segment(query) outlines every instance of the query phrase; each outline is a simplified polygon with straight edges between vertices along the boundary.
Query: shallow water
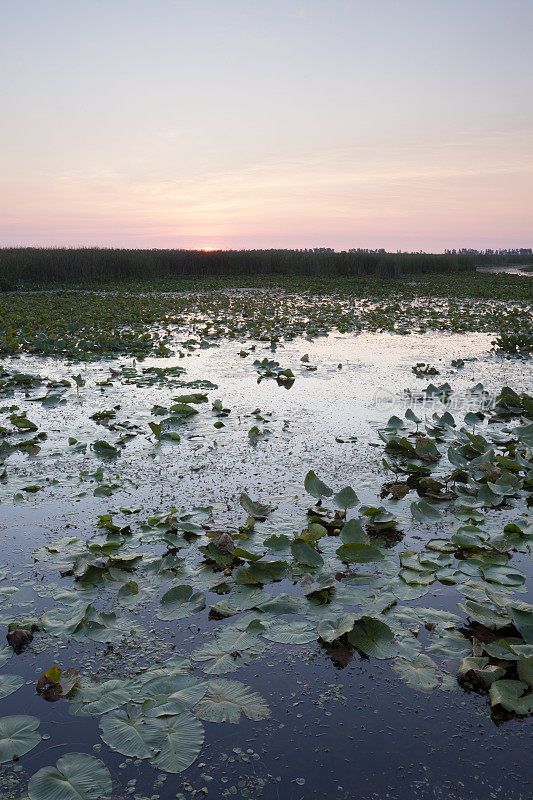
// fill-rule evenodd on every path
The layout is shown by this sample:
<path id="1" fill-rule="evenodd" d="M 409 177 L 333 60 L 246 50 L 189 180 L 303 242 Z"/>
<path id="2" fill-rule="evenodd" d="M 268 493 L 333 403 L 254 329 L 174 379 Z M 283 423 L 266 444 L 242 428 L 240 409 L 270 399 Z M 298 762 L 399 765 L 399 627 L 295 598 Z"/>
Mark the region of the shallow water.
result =
<path id="1" fill-rule="evenodd" d="M 469 391 L 480 381 L 491 396 L 507 384 L 518 392 L 531 389 L 531 361 L 503 359 L 490 351 L 490 334 L 366 334 L 334 334 L 312 341 L 297 339 L 274 348 L 259 342 L 246 358 L 238 356 L 244 345 L 232 341 L 188 353 L 184 358 L 146 359 L 135 368 L 182 366 L 186 371 L 177 381 L 209 380 L 219 388 L 207 390 L 210 402 L 198 406 L 200 413 L 180 427 L 181 442 L 156 444 L 147 423 L 161 419 L 150 414 L 153 405 L 169 406 L 177 395 L 202 389 L 124 384 L 121 375 L 109 373 L 133 365 L 131 359 L 91 363 L 81 370 L 86 386 L 65 391 L 65 403 L 50 409 L 17 393 L 0 401 L 3 408 L 16 403 L 49 436 L 37 455 L 12 454 L 7 461 L 7 480 L 0 482 L 2 559 L 9 571 L 1 585 L 23 586 L 23 592 L 2 615 L 3 620 L 36 615 L 51 604 L 58 588 L 73 582 L 32 559 L 33 550 L 69 532 L 81 537 L 96 533 L 96 516 L 126 506 L 142 509 L 134 521 L 167 509 L 214 505 L 215 528 L 236 530 L 247 518 L 238 501 L 242 491 L 277 508 L 256 530 L 261 534 L 292 533 L 305 527 L 305 511 L 311 504 L 302 483 L 310 468 L 336 489 L 351 484 L 363 503 L 374 503 L 384 480 L 383 445 L 376 434 L 390 416 L 414 407 L 419 415 L 448 410 L 458 417 L 479 407 L 479 397 Z M 406 800 L 413 798 L 505 798 L 517 800 L 531 796 L 530 739 L 532 719 L 513 719 L 498 727 L 492 722 L 487 696 L 436 690 L 426 696 L 403 684 L 389 663 L 347 652 L 332 652 L 315 642 L 304 645 L 270 644 L 265 654 L 223 678 L 240 680 L 266 699 L 272 717 L 255 723 L 242 717 L 239 725 L 205 723 L 206 742 L 195 764 L 179 775 L 162 773 L 114 752 L 99 740 L 99 717 L 71 716 L 67 700 L 49 704 L 35 693 L 35 681 L 53 662 L 75 667 L 83 674 L 115 676 L 198 646 L 220 624 L 208 619 L 208 610 L 170 624 L 157 620 L 150 605 L 134 614 L 145 630 L 124 647 L 35 636 L 31 649 L 9 660 L 1 672 L 22 674 L 28 683 L 1 702 L 1 714 L 33 714 L 41 719 L 40 731 L 50 735 L 3 776 L 5 797 L 18 797 L 28 776 L 68 751 L 95 752 L 112 771 L 115 797 L 161 798 L 213 796 L 303 799 L 317 797 Z M 129 421 L 140 428 L 116 459 L 100 459 L 91 451 L 75 453 L 67 437 L 89 444 L 97 439 L 115 440 L 118 435 L 89 419 L 94 412 L 119 406 L 114 422 Z M 58 359 L 27 357 L 3 360 L 4 367 L 60 379 L 79 373 L 80 367 Z M 260 382 L 252 361 L 269 357 L 294 370 L 295 382 L 288 390 L 269 378 Z M 456 588 L 435 583 L 427 595 L 411 604 L 458 611 Z M 405 502 L 382 501 L 408 529 L 399 550 L 415 545 L 421 536 Z M 404 390 L 420 395 L 426 385 L 448 381 L 454 390 L 448 402 L 415 402 Z M 109 497 L 93 496 L 96 480 L 79 476 L 84 470 L 92 474 L 102 464 L 106 482 L 118 485 Z M 419 361 L 435 365 L 441 374 L 417 379 L 410 368 Z M 218 397 L 231 412 L 217 430 L 211 404 Z M 294 591 L 293 581 L 286 579 L 267 588 L 277 593 Z M 270 431 L 252 444 L 247 433 L 255 425 Z M 530 560 L 519 556 L 512 563 L 531 571 Z M 300 359 L 305 353 L 316 370 L 308 371 Z M 208 591 L 207 607 L 222 598 Z M 459 357 L 466 363 L 458 370 L 450 364 Z M 43 486 L 34 494 L 23 489 L 30 485 Z M 495 525 L 506 513 L 494 512 Z M 253 410 L 260 409 L 263 421 L 258 422 Z M 112 385 L 96 385 L 111 376 Z"/>
<path id="2" fill-rule="evenodd" d="M 482 273 L 497 274 L 510 274 L 514 275 L 527 276 L 531 277 L 533 273 L 533 269 L 532 265 L 524 265 L 522 268 L 518 267 L 507 267 L 503 266 L 487 267 L 477 267 L 477 271 Z"/>

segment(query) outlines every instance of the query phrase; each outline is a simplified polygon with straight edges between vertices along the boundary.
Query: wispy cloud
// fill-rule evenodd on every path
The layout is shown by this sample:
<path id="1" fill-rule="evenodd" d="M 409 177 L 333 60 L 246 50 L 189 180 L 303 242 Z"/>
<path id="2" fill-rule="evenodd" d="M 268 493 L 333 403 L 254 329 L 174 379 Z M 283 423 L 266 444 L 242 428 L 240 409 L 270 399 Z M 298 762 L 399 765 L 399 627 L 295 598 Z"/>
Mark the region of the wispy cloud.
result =
<path id="1" fill-rule="evenodd" d="M 29 225 L 36 215 L 54 227 L 62 223 L 67 229 L 72 225 L 91 239 L 100 224 L 104 230 L 116 229 L 122 237 L 157 241 L 158 236 L 183 246 L 201 245 L 206 237 L 222 246 L 243 246 L 292 239 L 297 246 L 307 238 L 329 243 L 333 236 L 337 242 L 372 237 L 404 237 L 406 225 L 423 238 L 430 231 L 440 230 L 448 236 L 453 226 L 468 217 L 474 235 L 481 236 L 497 217 L 502 230 L 513 215 L 519 224 L 524 215 L 524 203 L 533 183 L 533 161 L 530 142 L 524 133 L 510 137 L 502 134 L 475 140 L 464 139 L 431 144 L 374 145 L 310 152 L 298 157 L 272 158 L 218 171 L 208 170 L 185 174 L 171 166 L 143 171 L 136 162 L 113 169 L 67 171 L 41 177 L 32 197 L 18 197 L 16 218 Z M 497 192 L 498 206 L 493 204 Z"/>

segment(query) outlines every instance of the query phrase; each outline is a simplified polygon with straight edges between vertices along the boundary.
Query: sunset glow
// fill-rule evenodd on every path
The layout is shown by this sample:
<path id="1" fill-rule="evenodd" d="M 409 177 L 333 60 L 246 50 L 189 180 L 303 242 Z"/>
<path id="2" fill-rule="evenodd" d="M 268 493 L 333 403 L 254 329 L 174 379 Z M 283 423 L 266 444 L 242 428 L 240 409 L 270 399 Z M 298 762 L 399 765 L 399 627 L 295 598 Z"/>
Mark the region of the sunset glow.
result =
<path id="1" fill-rule="evenodd" d="M 332 246 L 440 250 L 456 246 L 531 246 L 533 178 L 530 27 L 533 20 L 533 4 L 519 0 L 508 3 L 454 0 L 445 4 L 421 2 L 280 2 L 157 2 L 157 12 L 140 0 L 75 4 L 54 0 L 40 5 L 25 0 L 4 6 L 2 32 L 3 123 L 0 132 L 0 245 L 92 245 L 136 247 L 249 248 Z"/>

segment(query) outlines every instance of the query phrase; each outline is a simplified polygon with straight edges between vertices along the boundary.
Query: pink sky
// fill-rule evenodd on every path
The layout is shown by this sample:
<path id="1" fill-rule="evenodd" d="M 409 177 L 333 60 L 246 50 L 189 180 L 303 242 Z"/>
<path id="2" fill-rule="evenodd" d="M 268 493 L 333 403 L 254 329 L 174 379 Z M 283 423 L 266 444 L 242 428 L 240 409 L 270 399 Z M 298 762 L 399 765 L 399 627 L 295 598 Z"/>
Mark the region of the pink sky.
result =
<path id="1" fill-rule="evenodd" d="M 440 251 L 447 247 L 524 247 L 533 245 L 533 150 L 531 102 L 531 50 L 526 31 L 533 18 L 533 4 L 520 0 L 435 4 L 414 0 L 407 4 L 333 1 L 284 3 L 274 0 L 267 7 L 236 0 L 221 5 L 209 0 L 190 3 L 162 0 L 150 8 L 139 0 L 91 3 L 84 7 L 58 0 L 42 5 L 25 0 L 9 6 L 0 35 L 4 122 L 0 129 L 0 245 L 90 245 L 140 247 L 361 247 Z"/>

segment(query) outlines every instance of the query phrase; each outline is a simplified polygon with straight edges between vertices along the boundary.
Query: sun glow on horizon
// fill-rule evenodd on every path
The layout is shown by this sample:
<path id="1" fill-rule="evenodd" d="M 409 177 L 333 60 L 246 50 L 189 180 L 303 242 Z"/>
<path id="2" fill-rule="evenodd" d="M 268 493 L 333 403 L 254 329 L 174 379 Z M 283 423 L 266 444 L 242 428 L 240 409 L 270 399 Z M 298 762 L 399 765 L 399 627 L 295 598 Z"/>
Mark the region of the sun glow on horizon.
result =
<path id="1" fill-rule="evenodd" d="M 110 246 L 132 248 L 194 249 L 200 252 L 318 247 L 440 251 L 457 248 L 531 247 L 533 170 L 533 107 L 526 102 L 532 75 L 530 38 L 533 10 L 531 0 L 428 3 L 361 2 L 302 0 L 298 3 L 201 2 L 190 3 L 160 0 L 157 13 L 140 0 L 87 4 L 52 0 L 48 3 L 4 3 L 1 32 L 3 117 L 0 136 L 0 246 Z"/>

